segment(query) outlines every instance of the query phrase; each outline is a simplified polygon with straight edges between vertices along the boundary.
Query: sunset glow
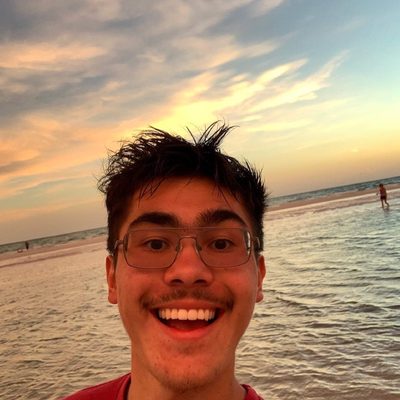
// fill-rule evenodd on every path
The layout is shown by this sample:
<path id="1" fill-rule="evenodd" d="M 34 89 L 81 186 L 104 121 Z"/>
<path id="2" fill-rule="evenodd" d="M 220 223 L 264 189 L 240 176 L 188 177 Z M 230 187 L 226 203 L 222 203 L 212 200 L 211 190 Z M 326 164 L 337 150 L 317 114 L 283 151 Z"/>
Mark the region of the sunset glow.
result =
<path id="1" fill-rule="evenodd" d="M 100 176 L 107 149 L 116 149 L 119 140 L 130 137 L 149 125 L 187 136 L 186 127 L 195 133 L 217 119 L 238 126 L 224 144 L 224 150 L 241 159 L 245 158 L 262 168 L 272 195 L 276 196 L 327 187 L 400 175 L 400 81 L 399 22 L 400 3 L 387 0 L 380 2 L 368 0 L 326 2 L 278 0 L 243 0 L 203 2 L 157 1 L 113 2 L 81 1 L 72 8 L 65 2 L 15 0 L 2 6 L 0 53 L 0 82 L 2 90 L 0 113 L 0 243 L 9 242 L 102 226 L 106 223 L 101 197 L 96 188 L 96 178 Z"/>

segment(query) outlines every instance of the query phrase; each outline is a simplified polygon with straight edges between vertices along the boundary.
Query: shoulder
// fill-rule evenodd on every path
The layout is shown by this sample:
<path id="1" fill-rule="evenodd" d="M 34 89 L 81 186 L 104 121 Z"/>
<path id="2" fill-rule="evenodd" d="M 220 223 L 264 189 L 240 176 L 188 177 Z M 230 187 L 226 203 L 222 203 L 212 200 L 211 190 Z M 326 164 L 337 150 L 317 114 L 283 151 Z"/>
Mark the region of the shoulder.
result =
<path id="1" fill-rule="evenodd" d="M 116 379 L 93 386 L 79 391 L 73 394 L 60 400 L 123 400 L 125 392 L 129 386 L 130 380 L 130 374 L 127 374 Z"/>
<path id="2" fill-rule="evenodd" d="M 246 389 L 247 393 L 245 399 L 246 400 L 263 400 L 261 396 L 259 396 L 253 388 L 248 385 L 244 384 L 242 386 Z"/>

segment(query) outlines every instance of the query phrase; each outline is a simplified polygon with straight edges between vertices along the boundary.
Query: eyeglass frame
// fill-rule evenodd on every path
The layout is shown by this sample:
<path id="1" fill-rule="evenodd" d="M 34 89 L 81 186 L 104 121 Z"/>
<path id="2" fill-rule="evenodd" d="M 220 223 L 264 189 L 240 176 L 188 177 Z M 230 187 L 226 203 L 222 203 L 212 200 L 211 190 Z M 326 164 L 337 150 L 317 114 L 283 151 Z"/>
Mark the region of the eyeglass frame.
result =
<path id="1" fill-rule="evenodd" d="M 248 255 L 246 260 L 238 264 L 230 266 L 220 266 L 208 265 L 203 259 L 200 253 L 196 235 L 189 235 L 179 236 L 178 245 L 180 244 L 182 239 L 194 239 L 195 243 L 195 250 L 200 260 L 209 268 L 234 268 L 242 265 L 249 261 L 252 253 L 257 253 L 260 249 L 260 241 L 258 237 L 252 235 L 248 229 L 240 227 L 223 228 L 215 226 L 209 227 L 186 228 L 164 227 L 157 227 L 156 230 L 175 231 L 182 231 L 214 229 L 234 229 L 239 230 L 248 235 L 249 240 L 249 244 L 247 248 Z M 115 267 L 117 262 L 117 252 L 120 245 L 123 244 L 123 254 L 126 262 L 129 267 L 144 270 L 165 270 L 171 267 L 175 262 L 179 253 L 183 247 L 181 246 L 175 250 L 175 256 L 169 265 L 161 267 L 142 267 L 130 264 L 127 258 L 127 243 L 129 234 L 133 231 L 150 230 L 148 229 L 129 229 L 122 239 L 116 239 L 113 249 L 113 257 L 115 261 Z"/>

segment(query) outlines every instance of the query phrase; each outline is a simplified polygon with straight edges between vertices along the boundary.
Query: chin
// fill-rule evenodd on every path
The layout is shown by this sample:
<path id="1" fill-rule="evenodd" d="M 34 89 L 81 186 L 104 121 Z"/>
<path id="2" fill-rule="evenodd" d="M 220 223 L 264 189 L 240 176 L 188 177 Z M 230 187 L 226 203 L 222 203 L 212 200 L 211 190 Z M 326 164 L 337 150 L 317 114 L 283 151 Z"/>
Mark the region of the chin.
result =
<path id="1" fill-rule="evenodd" d="M 226 357 L 219 358 L 218 356 L 210 357 L 210 353 L 203 349 L 203 357 L 199 354 L 184 354 L 182 352 L 178 358 L 178 355 L 160 358 L 150 366 L 151 372 L 153 376 L 163 387 L 172 392 L 177 393 L 182 393 L 192 391 L 200 391 L 204 388 L 211 387 L 217 382 L 220 382 L 223 377 L 234 375 L 232 364 Z"/>
<path id="2" fill-rule="evenodd" d="M 210 387 L 213 381 L 220 377 L 220 371 L 216 370 L 212 371 L 199 371 L 197 365 L 193 370 L 189 365 L 188 367 L 179 369 L 179 371 L 168 371 L 168 373 L 158 373 L 156 377 L 159 382 L 168 390 L 175 393 L 180 393 L 200 391 L 203 387 Z M 207 364 L 203 366 L 207 369 Z"/>

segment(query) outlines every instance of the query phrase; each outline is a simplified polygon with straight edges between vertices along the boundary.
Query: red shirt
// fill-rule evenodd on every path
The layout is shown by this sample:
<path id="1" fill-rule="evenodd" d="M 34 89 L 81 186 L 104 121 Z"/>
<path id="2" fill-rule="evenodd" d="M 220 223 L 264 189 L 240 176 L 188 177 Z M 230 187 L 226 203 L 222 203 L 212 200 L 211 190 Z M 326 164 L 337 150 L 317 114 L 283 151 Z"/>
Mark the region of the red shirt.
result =
<path id="1" fill-rule="evenodd" d="M 65 397 L 65 398 L 61 400 L 125 400 L 127 395 L 130 384 L 130 374 L 128 374 L 108 382 L 103 383 L 95 386 L 84 389 L 70 396 Z M 245 400 L 263 400 L 250 386 L 246 385 L 241 385 L 246 389 L 247 393 Z"/>

